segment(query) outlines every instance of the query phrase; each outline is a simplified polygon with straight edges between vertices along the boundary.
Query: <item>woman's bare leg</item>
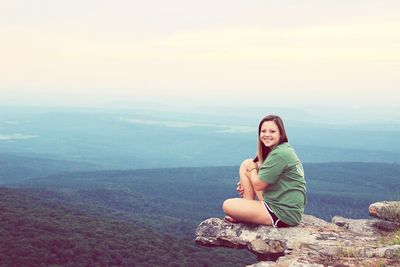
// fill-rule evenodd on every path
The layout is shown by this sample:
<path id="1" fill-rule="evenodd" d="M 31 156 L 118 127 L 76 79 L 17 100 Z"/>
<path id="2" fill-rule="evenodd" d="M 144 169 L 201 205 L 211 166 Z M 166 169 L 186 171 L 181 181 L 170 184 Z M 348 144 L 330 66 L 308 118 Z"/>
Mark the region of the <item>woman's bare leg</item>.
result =
<path id="1" fill-rule="evenodd" d="M 266 208 L 264 206 L 263 202 L 256 200 L 252 200 L 240 198 L 231 198 L 233 199 L 228 199 L 224 201 L 223 208 L 224 212 L 229 216 L 235 220 L 240 221 L 253 223 L 257 224 L 268 225 L 272 225 L 271 219 L 267 212 Z"/>
<path id="2" fill-rule="evenodd" d="M 227 216 L 228 221 L 234 222 L 239 221 L 249 222 L 259 224 L 268 225 L 272 225 L 271 219 L 264 205 L 262 195 L 262 191 L 256 191 L 253 187 L 250 178 L 250 174 L 247 170 L 246 165 L 253 159 L 246 159 L 241 165 L 239 170 L 240 182 L 244 191 L 243 192 L 243 198 L 236 198 L 228 199 L 224 202 L 223 207 L 224 212 Z"/>
<path id="3" fill-rule="evenodd" d="M 248 172 L 246 167 L 249 161 L 252 161 L 252 159 L 248 159 L 244 160 L 240 167 L 239 172 L 239 174 L 240 182 L 244 190 L 243 194 L 243 198 L 245 199 L 254 200 L 257 195 L 258 200 L 262 201 L 262 192 L 260 191 L 255 191 L 251 183 L 250 178 L 250 173 Z"/>

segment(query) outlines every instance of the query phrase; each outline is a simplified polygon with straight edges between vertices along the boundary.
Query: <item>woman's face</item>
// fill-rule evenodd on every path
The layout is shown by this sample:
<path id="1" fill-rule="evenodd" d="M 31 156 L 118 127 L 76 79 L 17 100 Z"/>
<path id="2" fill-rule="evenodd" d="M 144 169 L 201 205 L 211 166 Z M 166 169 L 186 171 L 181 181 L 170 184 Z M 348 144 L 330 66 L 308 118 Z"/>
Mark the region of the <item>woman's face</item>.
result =
<path id="1" fill-rule="evenodd" d="M 260 137 L 259 137 L 261 141 L 266 147 L 271 148 L 275 146 L 279 143 L 280 138 L 280 134 L 279 129 L 275 122 L 273 121 L 265 121 L 261 126 Z"/>

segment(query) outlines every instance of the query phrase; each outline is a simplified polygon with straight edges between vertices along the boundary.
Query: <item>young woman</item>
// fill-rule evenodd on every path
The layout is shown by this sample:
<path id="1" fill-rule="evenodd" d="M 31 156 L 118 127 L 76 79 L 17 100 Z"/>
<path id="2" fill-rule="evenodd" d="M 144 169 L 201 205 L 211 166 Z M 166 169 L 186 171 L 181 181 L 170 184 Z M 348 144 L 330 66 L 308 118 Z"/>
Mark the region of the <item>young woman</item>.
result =
<path id="1" fill-rule="evenodd" d="M 300 222 L 306 202 L 306 185 L 304 177 L 303 167 L 294 150 L 289 144 L 282 119 L 278 116 L 274 115 L 270 115 L 263 118 L 259 124 L 258 133 L 257 158 L 253 159 L 247 159 L 241 164 L 239 172 L 240 179 L 237 190 L 243 198 L 235 198 L 224 200 L 223 209 L 226 215 L 225 220 L 232 222 L 247 222 L 265 225 L 271 225 L 275 227 L 282 227 L 295 226 Z"/>

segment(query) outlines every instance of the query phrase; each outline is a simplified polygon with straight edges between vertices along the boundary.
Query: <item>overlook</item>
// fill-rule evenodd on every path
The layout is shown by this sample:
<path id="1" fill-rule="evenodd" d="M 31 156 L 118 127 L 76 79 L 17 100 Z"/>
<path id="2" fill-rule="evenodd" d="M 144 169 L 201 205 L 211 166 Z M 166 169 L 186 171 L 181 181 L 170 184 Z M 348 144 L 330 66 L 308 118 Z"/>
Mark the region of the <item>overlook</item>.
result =
<path id="1" fill-rule="evenodd" d="M 268 226 L 226 222 L 217 218 L 211 218 L 201 222 L 196 231 L 196 243 L 206 246 L 221 246 L 235 248 L 245 248 L 257 255 L 258 263 L 250 265 L 254 267 L 279 266 L 370 266 L 400 266 L 400 241 L 398 229 L 400 228 L 400 201 L 392 201 L 390 202 L 380 202 L 369 205 L 369 213 L 377 219 L 348 219 L 337 216 L 332 218 L 332 224 L 311 215 L 304 215 L 299 226 L 279 229 Z"/>

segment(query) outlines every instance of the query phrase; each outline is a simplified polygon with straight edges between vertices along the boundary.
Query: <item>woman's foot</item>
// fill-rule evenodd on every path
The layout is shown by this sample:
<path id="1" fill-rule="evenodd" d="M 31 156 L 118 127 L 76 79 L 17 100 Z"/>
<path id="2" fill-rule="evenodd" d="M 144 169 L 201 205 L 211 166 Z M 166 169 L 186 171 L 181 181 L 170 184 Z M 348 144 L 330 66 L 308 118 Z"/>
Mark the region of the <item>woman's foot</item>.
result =
<path id="1" fill-rule="evenodd" d="M 239 221 L 227 215 L 227 216 L 224 217 L 224 220 L 227 222 L 234 223 L 238 223 Z"/>

